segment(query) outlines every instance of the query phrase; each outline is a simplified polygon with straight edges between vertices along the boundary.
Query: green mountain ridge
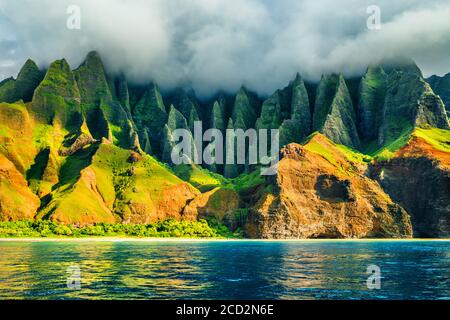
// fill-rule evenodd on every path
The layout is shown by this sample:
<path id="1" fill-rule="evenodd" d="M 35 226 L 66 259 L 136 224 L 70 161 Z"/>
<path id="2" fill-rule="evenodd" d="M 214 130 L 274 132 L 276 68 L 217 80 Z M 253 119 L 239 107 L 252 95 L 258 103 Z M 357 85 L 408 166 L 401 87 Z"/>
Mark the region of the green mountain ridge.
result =
<path id="1" fill-rule="evenodd" d="M 427 79 L 427 81 L 430 85 L 434 92 L 440 96 L 446 106 L 447 114 L 450 115 L 450 73 L 449 73 L 442 77 L 440 77 L 435 75 Z"/>
<path id="2" fill-rule="evenodd" d="M 44 73 L 40 71 L 38 67 L 35 62 L 29 59 L 24 65 L 21 69 L 17 77 L 17 79 L 11 78 L 5 80 L 0 83 L 0 101 L 12 103 L 17 101 L 21 99 L 27 102 L 31 101 L 33 96 L 34 91 L 39 84 L 43 79 Z"/>
<path id="3" fill-rule="evenodd" d="M 193 132 L 194 121 L 203 121 L 203 130 L 214 128 L 223 132 L 227 129 L 280 129 L 281 146 L 298 143 L 311 148 L 331 165 L 330 172 L 352 170 L 358 175 L 370 175 L 370 166 L 389 163 L 418 136 L 431 135 L 434 129 L 448 131 L 450 127 L 443 100 L 434 91 L 443 93 L 445 102 L 446 82 L 436 78 L 425 80 L 417 66 L 409 61 L 403 64 L 370 66 L 362 78 L 349 80 L 340 74 L 324 75 L 318 86 L 305 82 L 298 73 L 286 88 L 277 91 L 267 99 L 262 99 L 243 86 L 235 96 L 219 94 L 209 101 L 199 101 L 192 90 L 178 89 L 164 96 L 155 82 L 144 86 L 129 84 L 123 75 L 113 76 L 108 74 L 98 53 L 92 51 L 80 66 L 73 70 L 64 59 L 53 62 L 44 74 L 31 59 L 27 61 L 16 79 L 6 79 L 0 83 L 0 152 L 6 168 L 0 168 L 0 220 L 47 219 L 68 225 L 83 226 L 99 223 L 154 223 L 168 219 L 189 220 L 204 218 L 218 219 L 233 230 L 242 229 L 250 236 L 258 235 L 246 221 L 247 214 L 260 204 L 262 195 L 274 186 L 271 178 L 264 179 L 258 175 L 258 167 L 247 165 L 174 166 L 171 162 L 171 153 L 175 143 L 171 137 L 173 130 L 183 128 Z M 259 236 L 270 234 L 275 237 L 318 236 L 307 232 L 296 234 L 291 229 L 290 233 L 260 233 Z M 335 160 L 334 148 L 347 155 L 343 161 L 356 164 L 352 167 Z M 445 151 L 437 146 L 439 162 L 446 163 Z M 13 204 L 5 200 L 5 193 L 18 200 Z M 379 200 L 390 196 L 377 189 Z M 6 185 L 8 177 L 15 177 L 16 184 Z M 398 231 L 380 236 L 400 236 Z M 356 184 L 366 179 L 353 177 Z M 331 233 L 350 236 L 351 232 Z M 386 217 L 395 212 L 389 209 Z M 357 237 L 366 234 L 356 231 Z M 439 236 L 447 232 L 444 227 Z"/>

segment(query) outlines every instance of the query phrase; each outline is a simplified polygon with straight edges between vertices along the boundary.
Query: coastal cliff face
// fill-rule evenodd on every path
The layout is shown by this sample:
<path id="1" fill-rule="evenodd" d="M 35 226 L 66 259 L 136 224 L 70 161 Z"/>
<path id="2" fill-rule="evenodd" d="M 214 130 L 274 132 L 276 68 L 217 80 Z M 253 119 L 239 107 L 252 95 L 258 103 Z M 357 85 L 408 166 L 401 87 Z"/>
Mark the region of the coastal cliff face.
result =
<path id="1" fill-rule="evenodd" d="M 233 222 L 234 218 L 233 216 L 240 205 L 239 200 L 239 196 L 236 191 L 228 189 L 216 188 L 213 190 L 202 194 L 197 197 L 184 208 L 183 217 L 187 219 L 208 218 L 212 217 L 219 221 L 225 222 L 227 224 L 227 222 Z"/>
<path id="2" fill-rule="evenodd" d="M 269 192 L 265 193 L 258 202 L 251 210 L 246 229 L 249 236 L 253 238 L 297 239 L 302 238 L 406 238 L 412 237 L 412 227 L 408 213 L 400 206 L 394 203 L 376 182 L 358 172 L 358 165 L 353 163 L 325 137 L 319 134 L 312 138 L 310 142 L 304 146 L 296 144 L 290 144 L 282 150 L 282 155 L 277 176 L 269 181 Z M 324 148 L 327 154 L 320 153 L 320 148 Z"/>
<path id="3" fill-rule="evenodd" d="M 8 160 L 4 156 L 0 155 L 0 204 L 1 220 L 6 221 L 33 219 L 40 203 L 39 198 L 31 192 L 25 179 L 15 167 L 13 163 Z"/>
<path id="4" fill-rule="evenodd" d="M 419 136 L 414 136 L 407 146 L 398 151 L 394 157 L 388 161 L 379 162 L 374 164 L 371 169 L 370 176 L 379 182 L 382 187 L 395 201 L 401 205 L 410 213 L 415 237 L 450 238 L 450 153 L 437 149 L 427 140 Z M 444 137 L 445 132 L 440 132 L 440 139 Z"/>
<path id="5" fill-rule="evenodd" d="M 285 89 L 278 90 L 265 100 L 243 87 L 234 95 L 221 93 L 207 102 L 199 101 L 192 90 L 179 88 L 164 95 L 156 83 L 131 86 L 123 76 L 113 76 L 107 72 L 98 53 L 92 51 L 76 70 L 63 59 L 53 62 L 44 73 L 32 60 L 27 61 L 16 79 L 11 78 L 0 82 L 0 221 L 42 219 L 75 226 L 86 226 L 98 223 L 148 224 L 169 219 L 182 220 L 205 219 L 223 224 L 251 238 L 368 238 L 449 237 L 450 190 L 449 185 L 450 124 L 445 109 L 448 80 L 431 78 L 426 82 L 417 66 L 410 61 L 403 64 L 370 66 L 362 78 L 347 79 L 341 74 L 324 75 L 319 84 L 306 83 L 298 73 Z M 173 146 L 172 131 L 182 128 L 189 131 L 193 150 L 194 124 L 202 120 L 203 130 L 216 129 L 223 133 L 228 129 L 279 129 L 282 150 L 278 173 L 266 179 L 260 176 L 258 166 L 238 164 L 185 165 L 175 166 L 170 159 Z"/>

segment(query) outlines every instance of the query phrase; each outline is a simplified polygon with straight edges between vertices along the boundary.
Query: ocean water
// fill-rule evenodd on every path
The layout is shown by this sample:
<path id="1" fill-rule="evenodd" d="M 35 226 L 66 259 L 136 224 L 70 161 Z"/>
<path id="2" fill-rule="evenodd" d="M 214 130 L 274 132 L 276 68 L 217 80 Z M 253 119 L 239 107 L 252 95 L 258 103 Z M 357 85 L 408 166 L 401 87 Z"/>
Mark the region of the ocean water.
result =
<path id="1" fill-rule="evenodd" d="M 317 241 L 295 242 L 242 241 L 218 241 L 192 242 L 188 241 L 148 242 L 120 241 L 89 242 L 0 242 L 0 299 L 244 299 L 450 299 L 450 241 Z M 368 288 L 368 266 L 378 266 L 380 273 L 372 278 L 369 284 L 379 284 L 379 289 Z"/>

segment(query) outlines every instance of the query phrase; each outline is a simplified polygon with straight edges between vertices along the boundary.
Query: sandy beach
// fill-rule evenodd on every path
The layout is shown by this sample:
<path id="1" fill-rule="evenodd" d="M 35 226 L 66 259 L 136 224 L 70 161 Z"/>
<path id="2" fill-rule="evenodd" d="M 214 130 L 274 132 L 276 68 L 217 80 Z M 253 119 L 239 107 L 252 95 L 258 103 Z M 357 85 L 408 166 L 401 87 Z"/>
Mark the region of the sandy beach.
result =
<path id="1" fill-rule="evenodd" d="M 173 242 L 191 242 L 195 243 L 210 242 L 283 242 L 287 243 L 292 242 L 316 243 L 323 242 L 341 242 L 346 243 L 355 242 L 434 242 L 438 241 L 443 242 L 450 242 L 450 239 L 370 239 L 285 239 L 279 240 L 275 239 L 271 240 L 263 239 L 229 239 L 207 238 L 144 238 L 122 237 L 89 237 L 85 238 L 0 238 L 0 242 L 152 242 L 156 243 Z"/>

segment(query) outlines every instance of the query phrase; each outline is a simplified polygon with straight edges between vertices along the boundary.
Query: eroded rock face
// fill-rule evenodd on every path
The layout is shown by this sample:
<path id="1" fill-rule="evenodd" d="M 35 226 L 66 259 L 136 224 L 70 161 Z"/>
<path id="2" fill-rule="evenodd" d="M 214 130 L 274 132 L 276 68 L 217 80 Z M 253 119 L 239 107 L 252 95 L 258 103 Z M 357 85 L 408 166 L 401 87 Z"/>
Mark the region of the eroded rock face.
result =
<path id="1" fill-rule="evenodd" d="M 99 140 L 106 138 L 123 148 L 134 148 L 139 147 L 135 138 L 136 134 L 133 122 L 129 115 L 129 111 L 120 103 L 118 99 L 126 102 L 127 96 L 116 97 L 116 91 L 111 89 L 102 60 L 97 52 L 90 52 L 83 63 L 73 72 L 80 92 L 81 100 L 81 108 L 86 119 L 87 127 L 95 139 Z"/>
<path id="2" fill-rule="evenodd" d="M 351 97 L 343 75 L 332 74 L 322 78 L 317 90 L 317 96 L 315 106 L 315 112 L 313 118 L 313 130 L 320 132 L 334 142 L 356 148 L 360 147 L 360 141 L 355 122 L 356 117 Z"/>
<path id="3" fill-rule="evenodd" d="M 383 106 L 386 90 L 387 75 L 386 74 L 381 66 L 369 67 L 364 77 L 362 78 L 359 89 L 358 120 L 358 128 L 362 140 L 367 141 L 372 141 L 378 139 L 378 131 L 381 123 Z"/>
<path id="4" fill-rule="evenodd" d="M 83 133 L 76 137 L 75 139 L 71 145 L 67 148 L 63 147 L 58 151 L 59 155 L 65 157 L 70 156 L 74 154 L 83 148 L 94 143 L 95 142 L 93 138 L 89 135 Z"/>
<path id="5" fill-rule="evenodd" d="M 29 189 L 26 181 L 20 172 L 15 168 L 14 164 L 5 157 L 0 154 L 0 221 L 6 221 L 29 220 L 33 219 L 40 203 L 39 199 Z"/>
<path id="6" fill-rule="evenodd" d="M 143 189 L 139 199 L 133 199 L 128 202 L 126 206 L 127 208 L 126 213 L 123 217 L 125 223 L 139 223 L 144 224 L 153 223 L 170 219 L 181 220 L 182 218 L 183 210 L 187 204 L 195 198 L 200 193 L 191 186 L 186 183 L 181 183 L 176 185 L 171 186 L 166 189 L 162 190 L 157 198 L 153 197 Z"/>
<path id="7" fill-rule="evenodd" d="M 210 114 L 208 118 L 209 125 L 211 129 L 219 130 L 224 134 L 227 127 L 226 117 L 225 113 L 226 109 L 226 100 L 225 96 L 220 95 L 214 103 L 210 107 Z M 207 168 L 211 171 L 217 173 L 223 173 L 223 165 L 221 165 L 216 163 L 211 164 Z M 214 142 L 210 144 L 216 146 L 218 143 Z"/>
<path id="8" fill-rule="evenodd" d="M 308 94 L 303 80 L 298 73 L 296 77 L 288 86 L 281 90 L 277 90 L 273 95 L 263 102 L 260 116 L 256 123 L 256 129 L 280 129 L 280 144 L 283 145 L 294 142 L 299 142 L 307 136 L 311 131 L 311 124 L 312 120 Z"/>
<path id="9" fill-rule="evenodd" d="M 394 200 L 405 208 L 411 216 L 415 237 L 440 237 L 445 238 L 450 236 L 450 154 L 433 149 L 425 141 L 415 137 L 408 146 L 399 151 L 395 157 L 389 161 L 375 164 L 371 171 L 371 177 L 377 180 L 384 189 Z"/>
<path id="10" fill-rule="evenodd" d="M 378 143 L 380 147 L 393 142 L 406 132 L 410 131 L 416 127 L 434 127 L 444 129 L 449 129 L 449 123 L 445 111 L 445 107 L 441 99 L 433 93 L 431 88 L 420 75 L 407 72 L 397 71 L 392 73 L 388 76 L 386 97 L 383 108 L 382 124 L 379 133 Z"/>
<path id="11" fill-rule="evenodd" d="M 197 108 L 197 102 L 195 98 L 195 93 L 192 93 L 192 97 L 183 89 L 178 89 L 173 93 L 171 97 L 168 98 L 169 102 L 184 116 L 187 122 L 190 131 L 194 133 L 194 123 L 200 120 L 199 114 Z"/>
<path id="12" fill-rule="evenodd" d="M 426 80 L 428 81 L 428 82 L 431 86 L 434 92 L 440 96 L 446 106 L 448 116 L 449 114 L 450 116 L 450 73 L 449 73 L 442 77 L 437 76 L 433 76 Z"/>
<path id="13" fill-rule="evenodd" d="M 3 132 L 0 136 L 1 153 L 13 163 L 19 172 L 25 174 L 27 169 L 33 162 L 37 152 L 32 139 L 34 127 L 33 120 L 30 116 L 25 105 L 21 103 L 13 104 L 0 103 L 0 122 Z"/>
<path id="14" fill-rule="evenodd" d="M 257 116 L 260 110 L 259 102 L 255 94 L 242 87 L 236 96 L 234 104 L 231 118 L 232 118 L 235 129 L 241 129 L 246 130 L 254 127 L 257 119 Z"/>
<path id="15" fill-rule="evenodd" d="M 338 150 L 334 150 L 335 155 L 334 164 L 319 154 L 312 152 L 297 144 L 291 144 L 282 150 L 282 157 L 277 175 L 270 184 L 272 191 L 265 194 L 250 212 L 249 218 L 246 228 L 247 234 L 252 238 L 294 239 L 301 238 L 407 238 L 412 236 L 412 229 L 409 216 L 405 210 L 395 203 L 391 199 L 376 182 L 360 174 L 357 169 L 340 154 Z M 327 142 L 325 137 L 319 135 L 313 139 Z"/>
<path id="16" fill-rule="evenodd" d="M 162 137 L 162 160 L 166 163 L 173 165 L 172 157 L 172 153 L 177 144 L 173 137 L 174 130 L 183 129 L 189 132 L 189 143 L 191 147 L 191 153 L 185 155 L 192 159 L 193 159 L 197 151 L 193 136 L 189 128 L 188 123 L 186 119 L 183 114 L 179 111 L 172 105 L 171 105 L 168 117 L 167 124 L 165 125 Z"/>
<path id="17" fill-rule="evenodd" d="M 142 140 L 142 145 L 147 145 L 146 149 L 151 150 L 151 154 L 154 155 L 160 156 L 161 152 L 162 144 L 161 142 L 164 126 L 167 122 L 168 116 L 159 88 L 156 84 L 153 83 L 148 85 L 143 94 L 132 110 L 132 114 L 134 122 L 135 123 L 140 134 L 140 140 Z"/>
<path id="18" fill-rule="evenodd" d="M 197 197 L 184 209 L 183 218 L 190 220 L 195 220 L 198 218 L 202 218 L 215 217 L 218 221 L 235 220 L 232 216 L 237 209 L 239 209 L 239 195 L 234 190 L 218 188 L 202 194 Z"/>

